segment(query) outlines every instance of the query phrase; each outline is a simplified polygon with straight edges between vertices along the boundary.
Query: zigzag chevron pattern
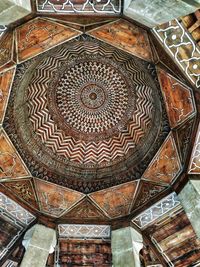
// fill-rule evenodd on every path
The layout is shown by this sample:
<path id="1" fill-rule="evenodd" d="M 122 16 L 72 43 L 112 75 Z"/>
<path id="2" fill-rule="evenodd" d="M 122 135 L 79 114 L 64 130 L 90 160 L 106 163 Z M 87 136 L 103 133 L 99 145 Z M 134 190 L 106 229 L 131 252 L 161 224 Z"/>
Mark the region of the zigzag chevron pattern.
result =
<path id="1" fill-rule="evenodd" d="M 62 46 L 55 54 L 45 58 L 36 68 L 30 84 L 28 88 L 28 93 L 27 97 L 29 112 L 29 117 L 32 123 L 34 131 L 41 139 L 43 144 L 51 149 L 56 154 L 64 157 L 75 163 L 87 165 L 101 165 L 106 166 L 110 165 L 112 161 L 117 161 L 133 151 L 150 130 L 152 118 L 155 116 L 155 104 L 153 98 L 153 91 L 149 84 L 149 78 L 139 65 L 126 54 L 108 45 L 90 41 L 80 42 L 74 40 L 73 45 L 67 46 Z M 101 80 L 105 75 L 104 84 L 111 84 L 105 73 L 112 65 L 113 72 L 117 72 L 116 77 L 122 77 L 122 81 L 117 81 L 117 84 L 121 83 L 121 89 L 126 82 L 127 88 L 121 90 L 126 90 L 124 96 L 127 103 L 123 102 L 123 106 L 120 105 L 120 101 L 116 101 L 117 98 L 120 93 L 120 87 L 115 90 L 110 87 L 108 91 L 112 96 L 104 101 L 110 102 L 107 109 L 98 109 L 99 114 L 89 110 L 88 113 L 92 121 L 101 121 L 109 120 L 113 123 L 115 130 L 108 129 L 109 135 L 107 138 L 97 140 L 98 134 L 96 138 L 84 138 L 77 138 L 69 131 L 65 130 L 57 124 L 53 113 L 50 109 L 52 100 L 51 101 L 52 94 L 49 90 L 52 78 L 59 83 L 55 84 L 53 81 L 54 90 L 58 90 L 60 80 L 66 83 L 74 89 L 77 84 L 85 81 L 88 82 L 87 71 L 92 69 L 93 73 L 88 74 L 90 80 L 93 75 L 98 88 L 92 88 L 92 92 L 96 90 L 103 90 L 99 84 L 103 84 Z M 74 121 L 67 117 L 71 124 L 76 125 L 80 123 L 79 118 L 81 115 L 82 110 L 76 110 L 76 100 L 73 107 L 69 106 L 68 113 L 72 112 L 72 118 L 75 117 Z M 62 69 L 69 69 L 72 73 L 78 70 L 80 74 L 77 80 L 72 80 L 71 76 L 64 81 Z M 91 68 L 80 70 L 75 62 L 80 58 L 84 58 L 84 62 Z M 96 73 L 91 62 L 96 62 L 108 68 Z M 97 130 L 101 136 L 106 135 L 106 130 L 102 133 L 100 128 L 97 124 Z M 90 135 L 94 131 L 91 127 L 86 134 Z M 115 100 L 115 106 L 111 103 L 112 97 Z M 62 87 L 62 92 L 70 88 Z M 86 124 L 85 129 L 87 130 L 91 125 Z M 89 55 L 92 56 L 93 61 L 89 61 Z M 101 57 L 105 59 L 107 63 L 101 61 Z M 110 111 L 112 107 L 114 111 L 114 115 Z M 121 124 L 120 119 L 126 121 Z M 92 105 L 90 100 L 87 105 Z M 102 95 L 108 93 L 103 91 Z M 129 99 L 134 97 L 134 101 Z M 92 101 L 93 105 L 97 102 Z M 128 95 L 130 91 L 132 96 Z M 113 122 L 116 122 L 116 127 Z M 78 134 L 82 137 L 81 133 Z"/>

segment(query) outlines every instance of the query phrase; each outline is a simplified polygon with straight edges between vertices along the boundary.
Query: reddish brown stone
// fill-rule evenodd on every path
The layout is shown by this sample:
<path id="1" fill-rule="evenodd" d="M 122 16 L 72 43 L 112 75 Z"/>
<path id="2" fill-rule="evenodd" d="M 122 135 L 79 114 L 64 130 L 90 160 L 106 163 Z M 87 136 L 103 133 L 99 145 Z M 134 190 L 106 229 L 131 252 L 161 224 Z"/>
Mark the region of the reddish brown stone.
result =
<path id="1" fill-rule="evenodd" d="M 179 173 L 181 169 L 181 166 L 178 153 L 176 147 L 172 134 L 170 134 L 167 138 L 158 152 L 148 167 L 143 176 L 144 179 L 150 180 L 155 182 L 159 182 L 163 183 L 170 184 L 173 180 Z"/>
<path id="2" fill-rule="evenodd" d="M 25 179 L 17 180 L 13 182 L 6 182 L 2 183 L 4 187 L 5 186 L 7 188 L 14 194 L 19 198 L 24 201 L 29 205 L 34 208 L 39 209 L 34 188 L 32 182 L 31 178 L 27 179 Z"/>
<path id="3" fill-rule="evenodd" d="M 8 138 L 4 132 L 4 131 L 1 130 L 0 133 L 0 178 L 11 178 L 24 177 L 29 176 L 29 172 L 27 170 L 24 164 L 18 154 L 16 150 L 13 146 Z"/>
<path id="4" fill-rule="evenodd" d="M 106 215 L 98 208 L 95 205 L 90 199 L 86 198 L 85 198 L 74 207 L 61 218 L 68 219 L 77 219 L 88 220 L 92 220 L 105 219 L 106 217 Z"/>
<path id="5" fill-rule="evenodd" d="M 68 189 L 58 185 L 40 180 L 35 178 L 34 180 L 41 211 L 42 211 L 56 217 L 61 215 L 62 213 L 70 208 L 85 196 L 83 194 L 73 190 Z"/>
<path id="6" fill-rule="evenodd" d="M 17 42 L 18 62 L 20 62 L 33 57 L 53 47 L 81 34 L 81 32 L 58 23 L 50 20 L 39 18 L 35 18 L 37 19 L 32 20 L 21 26 L 16 29 L 17 38 Z"/>
<path id="7" fill-rule="evenodd" d="M 142 206 L 151 199 L 156 196 L 161 192 L 165 190 L 167 188 L 166 186 L 155 183 L 150 182 L 142 180 L 141 180 L 137 191 L 137 195 L 136 195 L 132 210 L 133 210 L 141 206 Z"/>
<path id="8" fill-rule="evenodd" d="M 15 70 L 14 68 L 10 70 L 5 72 L 0 73 L 0 122 L 1 124 L 5 113 L 5 111 L 7 106 L 8 96 L 9 98 L 10 88 L 12 83 Z"/>
<path id="9" fill-rule="evenodd" d="M 179 81 L 163 70 L 162 69 L 158 69 L 158 74 L 165 101 L 169 119 L 171 127 L 173 128 L 187 120 L 190 116 L 194 114 L 196 110 L 195 107 L 193 94 L 191 89 L 184 85 Z"/>
<path id="10" fill-rule="evenodd" d="M 138 27 L 127 21 L 122 19 L 119 20 L 105 25 L 96 29 L 90 31 L 89 34 L 93 36 L 119 48 L 141 58 L 148 60 L 152 60 L 152 54 L 150 44 L 148 38 L 147 32 L 143 29 Z"/>
<path id="11" fill-rule="evenodd" d="M 14 36 L 13 32 L 6 32 L 1 39 L 0 44 L 0 71 L 4 70 L 5 69 L 14 65 L 15 65 L 14 58 Z"/>
<path id="12" fill-rule="evenodd" d="M 137 181 L 133 181 L 135 182 L 131 182 L 118 186 L 103 190 L 90 194 L 90 198 L 96 202 L 98 206 L 102 208 L 111 218 L 116 217 L 120 217 L 128 214 L 134 198 L 137 187 Z"/>

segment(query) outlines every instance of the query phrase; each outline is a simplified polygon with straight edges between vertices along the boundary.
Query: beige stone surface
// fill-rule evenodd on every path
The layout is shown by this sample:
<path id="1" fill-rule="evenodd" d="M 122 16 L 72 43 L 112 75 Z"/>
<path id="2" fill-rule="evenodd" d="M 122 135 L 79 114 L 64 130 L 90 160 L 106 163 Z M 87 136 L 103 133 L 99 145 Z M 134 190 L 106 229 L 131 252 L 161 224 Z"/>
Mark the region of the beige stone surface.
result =
<path id="1" fill-rule="evenodd" d="M 157 25 L 162 24 L 169 21 L 179 17 L 187 14 L 192 13 L 199 8 L 200 8 L 200 1 L 198 0 L 191 1 L 177 0 L 142 0 L 144 1 L 138 0 L 125 0 L 124 7 L 124 14 L 129 17 L 149 27 L 153 27 Z"/>
<path id="2" fill-rule="evenodd" d="M 185 186 L 179 195 L 179 198 L 184 209 L 191 223 L 198 238 L 200 238 L 200 181 L 198 180 L 190 180 Z"/>
<path id="3" fill-rule="evenodd" d="M 24 237 L 23 244 L 26 249 L 26 251 L 23 259 L 21 265 L 21 267 L 29 267 L 27 266 L 36 267 L 45 267 L 46 263 L 49 253 L 52 253 L 54 248 L 56 244 L 56 234 L 55 230 L 52 229 L 42 225 L 37 224 L 32 227 L 32 228 L 28 230 Z"/>
<path id="4" fill-rule="evenodd" d="M 0 3 L 0 25 L 8 25 L 18 20 L 31 13 L 31 4 L 30 0 L 1 0 Z"/>
<path id="5" fill-rule="evenodd" d="M 123 267 L 127 266 L 136 267 L 140 267 L 140 264 L 139 253 L 143 246 L 143 242 L 142 235 L 134 229 L 130 227 L 125 227 L 127 228 L 124 228 L 112 231 L 111 244 L 112 248 L 113 264 L 114 267 Z"/>

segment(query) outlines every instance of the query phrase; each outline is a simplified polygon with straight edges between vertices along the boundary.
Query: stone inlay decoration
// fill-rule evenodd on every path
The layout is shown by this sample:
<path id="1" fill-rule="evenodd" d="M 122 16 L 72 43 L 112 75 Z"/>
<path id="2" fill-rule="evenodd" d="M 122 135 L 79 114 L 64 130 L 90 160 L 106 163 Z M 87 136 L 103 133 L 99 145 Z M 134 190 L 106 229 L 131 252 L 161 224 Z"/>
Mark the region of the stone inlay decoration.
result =
<path id="1" fill-rule="evenodd" d="M 137 189 L 138 184 L 135 180 L 135 182 L 132 182 L 121 185 L 103 190 L 95 192 L 89 195 L 92 200 L 103 210 L 107 213 L 109 217 L 113 218 L 114 217 L 118 217 L 128 215 L 129 212 Z"/>
<path id="2" fill-rule="evenodd" d="M 59 216 L 64 212 L 66 211 L 74 205 L 84 197 L 84 194 L 57 185 L 36 179 L 34 179 L 34 181 L 40 205 L 40 209 L 44 212 L 49 214 L 52 216 Z"/>
<path id="3" fill-rule="evenodd" d="M 200 71 L 199 73 L 200 65 L 200 50 L 198 45 L 196 45 L 181 23 L 176 19 L 162 25 L 154 28 L 153 31 L 155 35 L 165 47 L 170 54 L 178 65 L 183 71 L 187 76 L 192 83 L 198 88 L 200 87 Z"/>
<path id="4" fill-rule="evenodd" d="M 161 69 L 158 69 L 158 75 L 160 82 L 165 101 L 171 128 L 174 128 L 187 120 L 194 115 L 196 111 L 193 93 L 191 88 L 190 88 L 183 84 L 168 73 Z"/>
<path id="5" fill-rule="evenodd" d="M 1 191 L 0 193 L 0 205 L 1 213 L 3 214 L 7 214 L 24 225 L 28 225 L 35 220 L 35 216 L 23 208 L 17 203 L 9 198 L 4 194 Z"/>
<path id="6" fill-rule="evenodd" d="M 17 151 L 5 133 L 1 128 L 0 130 L 0 178 L 2 179 L 7 178 L 28 177 L 29 173 L 24 164 Z"/>
<path id="7" fill-rule="evenodd" d="M 149 165 L 143 176 L 144 179 L 156 182 L 164 183 L 165 184 L 169 184 L 177 177 L 180 172 L 182 168 L 177 148 L 172 133 L 170 133 L 164 142 L 160 149 L 155 156 L 152 161 Z"/>
<path id="8" fill-rule="evenodd" d="M 83 224 L 85 225 L 77 224 L 59 224 L 58 227 L 58 233 L 60 238 L 108 238 L 109 240 L 111 233 L 111 229 L 109 225 L 91 225 Z"/>
<path id="9" fill-rule="evenodd" d="M 199 124 L 196 137 L 195 142 L 193 148 L 192 154 L 191 155 L 190 164 L 188 168 L 188 173 L 191 174 L 199 174 L 200 172 L 200 126 Z"/>
<path id="10" fill-rule="evenodd" d="M 130 53 L 148 61 L 152 61 L 152 55 L 151 46 L 148 37 L 147 31 L 123 19 L 119 19 L 119 20 L 109 23 L 97 28 L 90 31 L 89 32 L 90 35 L 95 37 L 106 42 L 115 46 L 120 49 L 124 50 Z"/>
<path id="11" fill-rule="evenodd" d="M 9 252 L 15 243 L 20 237 L 24 232 L 27 227 L 37 218 L 25 209 L 23 208 L 16 202 L 7 197 L 6 195 L 1 192 L 0 193 L 0 260 Z"/>
<path id="12" fill-rule="evenodd" d="M 14 77 L 15 69 L 14 67 L 13 69 L 3 72 L 0 73 L 0 124 L 1 124 L 4 117 L 5 112 L 9 96 L 12 83 Z"/>
<path id="13" fill-rule="evenodd" d="M 107 220 L 108 220 L 108 218 L 103 211 L 98 208 L 92 200 L 87 197 L 86 197 L 82 200 L 71 209 L 64 214 L 61 218 L 62 219 L 67 220 L 65 219 L 74 220 L 80 220 L 80 219 L 85 221 L 102 220 L 100 219 Z"/>
<path id="14" fill-rule="evenodd" d="M 13 32 L 9 32 L 11 31 L 4 33 L 0 40 L 0 71 L 4 70 L 5 69 L 15 65 L 14 58 L 14 36 Z"/>
<path id="15" fill-rule="evenodd" d="M 147 209 L 143 212 L 133 219 L 133 223 L 134 223 L 140 228 L 144 228 L 148 226 L 148 225 L 152 223 L 159 218 L 163 216 L 163 215 L 177 207 L 179 204 L 180 206 L 180 202 L 176 193 L 174 192 L 172 193 Z"/>
<path id="16" fill-rule="evenodd" d="M 18 63 L 33 57 L 53 47 L 81 34 L 81 32 L 56 22 L 57 21 L 53 21 L 43 18 L 36 18 L 20 26 L 16 29 L 17 57 Z"/>
<path id="17" fill-rule="evenodd" d="M 41 12 L 54 13 L 65 14 L 69 13 L 94 14 L 108 14 L 106 15 L 120 14 L 121 12 L 121 0 L 108 0 L 98 1 L 86 0 L 82 1 L 78 0 L 79 1 L 71 0 L 36 0 L 37 10 L 37 11 Z"/>
<path id="18" fill-rule="evenodd" d="M 141 174 L 163 141 L 169 129 L 163 102 L 154 73 L 153 68 L 151 64 L 86 35 L 82 35 L 39 56 L 29 60 L 17 66 L 15 78 L 8 108 L 4 124 L 5 128 L 31 172 L 33 176 L 63 185 L 86 193 L 104 188 L 122 182 L 126 182 L 140 178 Z"/>

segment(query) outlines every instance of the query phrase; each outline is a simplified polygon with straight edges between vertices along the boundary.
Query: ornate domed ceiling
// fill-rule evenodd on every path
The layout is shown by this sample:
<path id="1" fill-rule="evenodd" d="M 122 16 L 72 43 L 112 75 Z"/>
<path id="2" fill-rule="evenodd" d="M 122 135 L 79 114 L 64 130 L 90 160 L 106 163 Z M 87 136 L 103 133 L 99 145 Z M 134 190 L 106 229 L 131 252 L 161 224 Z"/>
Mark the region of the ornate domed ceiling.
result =
<path id="1" fill-rule="evenodd" d="M 124 182 L 139 179 L 150 161 L 162 143 L 168 132 L 168 124 L 159 86 L 153 74 L 154 68 L 151 64 L 86 35 L 82 35 L 44 54 L 20 64 L 17 68 L 4 125 L 9 135 L 33 176 L 69 187 L 86 193 Z"/>
<path id="2" fill-rule="evenodd" d="M 74 221 L 83 220 L 87 221 L 98 220 L 104 221 L 126 216 L 130 218 L 139 210 L 161 196 L 167 194 L 172 190 L 172 186 L 179 178 L 182 173 L 188 153 L 188 144 L 193 128 L 196 111 L 192 89 L 187 84 L 173 76 L 167 67 L 162 65 L 150 36 L 147 31 L 123 19 L 106 21 L 83 25 L 54 19 L 36 18 L 16 28 L 15 32 L 9 32 L 3 37 L 1 45 L 5 52 L 0 57 L 2 69 L 0 80 L 2 90 L 0 114 L 2 122 L 0 164 L 1 190 L 10 190 L 14 196 L 32 209 L 51 217 Z"/>

